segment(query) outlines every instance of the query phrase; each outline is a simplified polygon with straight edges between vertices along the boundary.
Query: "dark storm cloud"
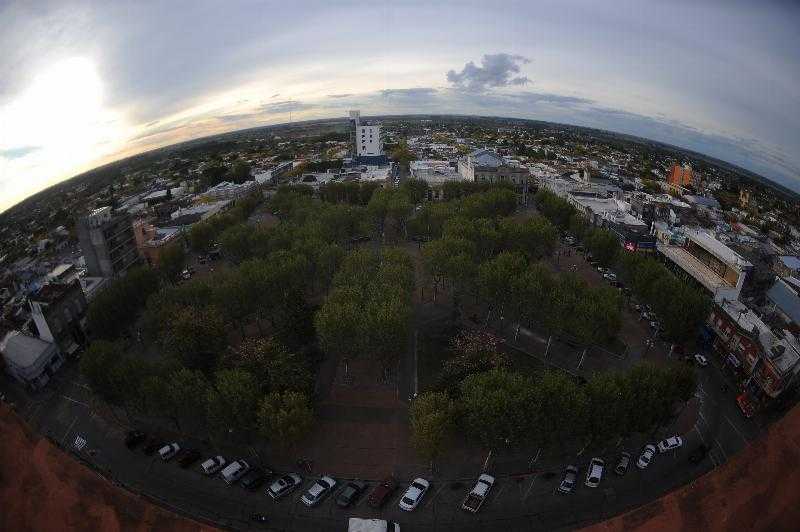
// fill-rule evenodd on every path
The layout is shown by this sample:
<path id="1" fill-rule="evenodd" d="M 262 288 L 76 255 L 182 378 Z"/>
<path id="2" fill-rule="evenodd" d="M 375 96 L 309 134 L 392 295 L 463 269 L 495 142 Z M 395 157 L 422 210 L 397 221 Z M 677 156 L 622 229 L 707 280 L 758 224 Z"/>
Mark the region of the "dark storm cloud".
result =
<path id="1" fill-rule="evenodd" d="M 503 53 L 484 55 L 481 61 L 481 66 L 477 66 L 471 61 L 466 64 L 460 72 L 453 70 L 448 71 L 446 75 L 448 81 L 455 87 L 469 91 L 478 92 L 493 88 L 524 85 L 531 81 L 525 76 L 517 76 L 521 70 L 520 65 L 531 62 L 523 56 Z"/>

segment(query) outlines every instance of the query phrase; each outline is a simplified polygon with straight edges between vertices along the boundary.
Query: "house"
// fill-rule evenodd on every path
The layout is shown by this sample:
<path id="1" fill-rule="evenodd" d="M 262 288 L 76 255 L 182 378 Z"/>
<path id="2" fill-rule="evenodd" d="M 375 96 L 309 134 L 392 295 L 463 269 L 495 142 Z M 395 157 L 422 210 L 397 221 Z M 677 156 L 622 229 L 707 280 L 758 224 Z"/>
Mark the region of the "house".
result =
<path id="1" fill-rule="evenodd" d="M 41 389 L 49 382 L 50 378 L 63 364 L 64 358 L 56 344 L 16 331 L 9 331 L 0 341 L 0 349 L 7 373 L 17 380 L 33 390 Z"/>
<path id="2" fill-rule="evenodd" d="M 67 284 L 61 283 L 51 283 L 44 286 L 29 296 L 29 303 L 31 310 L 31 316 L 36 326 L 40 338 L 48 342 L 53 342 L 57 344 L 61 352 L 70 355 L 76 352 L 85 341 L 84 327 L 87 302 L 80 283 L 76 280 Z"/>

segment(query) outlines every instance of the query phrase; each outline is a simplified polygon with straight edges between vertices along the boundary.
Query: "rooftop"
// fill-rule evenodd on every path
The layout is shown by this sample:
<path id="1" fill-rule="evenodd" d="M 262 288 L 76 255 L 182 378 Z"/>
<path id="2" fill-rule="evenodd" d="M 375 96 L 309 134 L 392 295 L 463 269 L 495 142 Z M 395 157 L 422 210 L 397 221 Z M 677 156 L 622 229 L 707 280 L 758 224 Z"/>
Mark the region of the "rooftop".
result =
<path id="1" fill-rule="evenodd" d="M 22 368 L 26 368 L 35 365 L 42 356 L 52 349 L 54 344 L 45 341 L 35 337 L 24 334 L 17 331 L 12 331 L 6 335 L 4 339 L 0 342 L 0 349 L 6 358 L 16 366 Z"/>
<path id="2" fill-rule="evenodd" d="M 800 343 L 796 337 L 786 330 L 773 331 L 761 318 L 745 305 L 739 301 L 731 301 L 724 299 L 718 304 L 742 329 L 749 331 L 758 338 L 765 355 L 780 373 L 784 374 L 793 368 L 800 359 Z"/>
<path id="3" fill-rule="evenodd" d="M 51 304 L 59 300 L 76 287 L 77 283 L 74 281 L 69 283 L 63 283 L 53 282 L 46 284 L 30 295 L 29 299 L 32 301 Z"/>
<path id="4" fill-rule="evenodd" d="M 668 258 L 679 266 L 711 292 L 716 294 L 719 289 L 732 289 L 733 287 L 706 265 L 699 260 L 682 246 L 668 245 L 658 243 L 656 248 Z"/>
<path id="5" fill-rule="evenodd" d="M 728 265 L 734 267 L 740 271 L 751 268 L 752 264 L 746 260 L 737 253 L 707 232 L 698 228 L 683 227 L 681 231 L 691 240 L 702 247 Z"/>

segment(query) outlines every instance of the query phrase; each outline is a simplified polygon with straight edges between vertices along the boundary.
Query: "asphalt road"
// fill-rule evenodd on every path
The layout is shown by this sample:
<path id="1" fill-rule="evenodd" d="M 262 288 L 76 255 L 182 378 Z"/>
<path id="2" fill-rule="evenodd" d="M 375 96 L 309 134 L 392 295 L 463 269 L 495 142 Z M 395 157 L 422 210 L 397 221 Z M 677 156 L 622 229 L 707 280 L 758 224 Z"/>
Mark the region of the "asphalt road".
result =
<path id="1" fill-rule="evenodd" d="M 197 465 L 187 470 L 124 447 L 124 416 L 119 425 L 111 424 L 96 414 L 98 407 L 73 366 L 65 368 L 44 394 L 29 397 L 4 379 L 2 387 L 23 417 L 37 429 L 89 463 L 108 479 L 179 513 L 210 521 L 222 527 L 245 530 L 346 530 L 346 521 L 350 516 L 387 518 L 400 522 L 405 530 L 438 531 L 475 530 L 538 530 L 569 529 L 601 520 L 646 502 L 688 482 L 727 460 L 758 434 L 757 424 L 739 415 L 734 400 L 734 391 L 721 392 L 725 376 L 711 357 L 711 366 L 700 369 L 700 385 L 696 394 L 701 402 L 699 419 L 695 428 L 684 436 L 684 448 L 657 457 L 647 470 L 641 471 L 632 465 L 625 477 L 618 477 L 611 470 L 621 449 L 629 450 L 636 458 L 642 442 L 626 442 L 597 452 L 606 460 L 607 468 L 600 487 L 592 489 L 579 484 L 572 495 L 562 495 L 555 492 L 564 464 L 534 464 L 538 473 L 510 477 L 497 470 L 498 481 L 481 511 L 476 516 L 460 510 L 460 504 L 474 479 L 444 480 L 433 477 L 430 490 L 417 510 L 409 513 L 399 510 L 397 503 L 408 480 L 402 479 L 401 486 L 382 511 L 371 510 L 363 498 L 351 509 L 341 510 L 333 503 L 335 495 L 328 498 L 315 508 L 308 508 L 298 501 L 303 492 L 314 480 L 306 474 L 301 489 L 280 501 L 274 501 L 265 494 L 266 485 L 254 492 L 226 484 L 221 478 L 204 476 Z M 689 464 L 688 453 L 703 441 L 713 446 L 709 457 L 699 465 Z M 250 449 L 222 449 L 221 453 L 229 459 L 242 457 L 260 463 Z M 591 455 L 587 452 L 570 460 L 580 468 L 581 482 Z M 251 522 L 248 517 L 255 512 L 270 516 L 268 527 Z M 187 442 L 210 456 L 214 451 L 201 442 Z M 87 442 L 79 449 L 75 440 Z M 338 478 L 340 489 L 347 480 Z M 419 476 L 431 478 L 420 471 Z"/>

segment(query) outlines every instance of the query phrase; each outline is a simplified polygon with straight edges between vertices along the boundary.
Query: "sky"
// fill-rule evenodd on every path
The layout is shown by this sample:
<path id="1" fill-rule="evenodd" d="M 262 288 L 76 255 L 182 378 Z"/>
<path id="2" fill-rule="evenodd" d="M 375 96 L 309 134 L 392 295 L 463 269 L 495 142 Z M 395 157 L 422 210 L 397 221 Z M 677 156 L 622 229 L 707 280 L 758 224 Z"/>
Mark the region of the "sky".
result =
<path id="1" fill-rule="evenodd" d="M 427 1 L 217 1 L 57 2 L 0 0 L 0 212 L 45 187 L 104 163 L 180 141 L 243 128 L 317 118 L 345 117 L 348 109 L 360 109 L 362 114 L 447 113 L 519 117 L 588 126 L 641 136 L 695 150 L 747 168 L 800 192 L 800 1 L 695 0 Z"/>

